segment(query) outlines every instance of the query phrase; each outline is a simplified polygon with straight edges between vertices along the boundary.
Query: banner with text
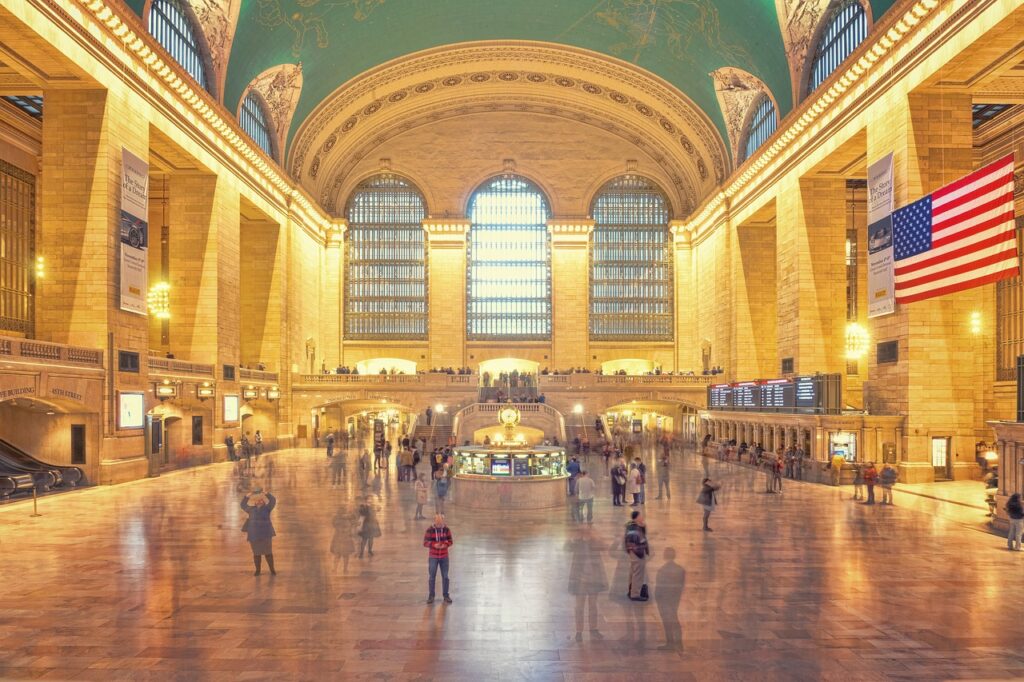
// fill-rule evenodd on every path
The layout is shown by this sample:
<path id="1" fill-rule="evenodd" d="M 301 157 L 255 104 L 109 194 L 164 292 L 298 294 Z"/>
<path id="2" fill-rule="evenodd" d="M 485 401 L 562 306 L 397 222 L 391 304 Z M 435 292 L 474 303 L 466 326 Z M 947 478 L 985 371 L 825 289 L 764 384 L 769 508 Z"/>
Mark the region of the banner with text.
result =
<path id="1" fill-rule="evenodd" d="M 148 188 L 148 163 L 122 148 L 121 209 L 120 226 L 120 308 L 125 311 L 145 315 L 147 311 Z"/>
<path id="2" fill-rule="evenodd" d="M 869 166 L 868 174 L 868 317 L 872 318 L 893 313 L 895 309 L 893 235 L 892 223 L 893 201 L 893 154 L 891 153 Z"/>

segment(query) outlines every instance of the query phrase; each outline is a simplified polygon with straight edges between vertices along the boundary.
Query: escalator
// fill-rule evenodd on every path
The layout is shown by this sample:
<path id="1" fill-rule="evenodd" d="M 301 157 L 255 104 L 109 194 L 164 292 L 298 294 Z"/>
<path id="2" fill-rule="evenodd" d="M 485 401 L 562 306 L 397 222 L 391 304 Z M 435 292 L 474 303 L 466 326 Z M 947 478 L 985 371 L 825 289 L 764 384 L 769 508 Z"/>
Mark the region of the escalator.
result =
<path id="1" fill-rule="evenodd" d="M 72 466 L 54 465 L 43 462 L 5 440 L 0 439 L 0 495 L 5 496 L 35 488 L 45 492 L 54 488 L 71 489 L 84 480 L 84 473 L 80 468 Z"/>

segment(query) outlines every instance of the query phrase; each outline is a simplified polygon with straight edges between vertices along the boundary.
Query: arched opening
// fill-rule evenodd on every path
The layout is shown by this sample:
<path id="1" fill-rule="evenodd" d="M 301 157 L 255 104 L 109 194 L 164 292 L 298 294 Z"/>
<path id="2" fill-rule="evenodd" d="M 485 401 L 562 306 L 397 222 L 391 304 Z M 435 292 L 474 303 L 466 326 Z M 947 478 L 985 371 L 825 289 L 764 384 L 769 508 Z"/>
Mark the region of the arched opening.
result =
<path id="1" fill-rule="evenodd" d="M 98 450 L 99 415 L 85 410 L 70 400 L 21 396 L 0 401 L 0 498 L 31 493 L 34 486 L 41 491 L 68 489 L 97 479 L 99 462 L 95 454 Z"/>
<path id="2" fill-rule="evenodd" d="M 379 174 L 366 179 L 356 187 L 348 201 L 345 214 L 348 220 L 346 236 L 344 338 L 352 340 L 398 340 L 425 339 L 427 335 L 427 277 L 423 221 L 426 216 L 426 206 L 420 191 L 405 179 L 392 174 Z"/>
<path id="3" fill-rule="evenodd" d="M 596 195 L 591 207 L 594 224 L 592 239 L 590 274 L 590 339 L 595 340 L 633 340 L 665 341 L 673 339 L 674 307 L 674 292 L 669 230 L 670 210 L 664 192 L 651 181 L 636 175 L 625 175 L 606 183 Z"/>
<path id="4" fill-rule="evenodd" d="M 868 28 L 868 17 L 864 6 L 860 0 L 841 0 L 835 3 L 823 23 L 809 67 L 806 94 L 810 95 L 850 56 L 867 36 Z"/>
<path id="5" fill-rule="evenodd" d="M 467 243 L 467 340 L 546 340 L 551 336 L 551 261 L 547 222 L 551 214 L 549 201 L 539 187 L 523 177 L 504 175 L 485 182 L 471 196 L 467 213 L 472 223 Z"/>
<path id="6" fill-rule="evenodd" d="M 273 129 L 266 104 L 261 95 L 254 91 L 249 91 L 243 100 L 238 115 L 239 122 L 242 128 L 254 143 L 273 159 L 277 158 L 274 141 L 276 133 Z"/>
<path id="7" fill-rule="evenodd" d="M 506 357 L 484 360 L 479 363 L 480 389 L 480 402 L 502 402 L 508 400 L 515 402 L 526 402 L 534 400 L 538 397 L 537 380 L 539 362 L 517 358 Z"/>
<path id="8" fill-rule="evenodd" d="M 208 52 L 202 32 L 198 27 L 190 6 L 183 0 L 152 0 L 148 18 L 148 31 L 160 44 L 204 90 L 212 93 L 212 81 L 208 64 Z"/>

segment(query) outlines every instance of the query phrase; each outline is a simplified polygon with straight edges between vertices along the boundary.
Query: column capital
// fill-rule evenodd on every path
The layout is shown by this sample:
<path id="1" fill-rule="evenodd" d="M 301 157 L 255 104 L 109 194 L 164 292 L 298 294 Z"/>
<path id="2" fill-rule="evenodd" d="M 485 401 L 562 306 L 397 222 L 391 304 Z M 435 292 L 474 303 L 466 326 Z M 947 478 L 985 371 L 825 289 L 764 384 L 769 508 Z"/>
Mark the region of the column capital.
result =
<path id="1" fill-rule="evenodd" d="M 549 219 L 546 224 L 554 247 L 563 246 L 577 246 L 589 244 L 589 237 L 594 228 L 595 220 L 588 218 L 568 218 L 566 219 Z"/>
<path id="2" fill-rule="evenodd" d="M 691 246 L 693 230 L 692 226 L 685 220 L 672 220 L 669 224 L 669 230 L 673 237 L 673 241 L 677 248 L 687 247 Z"/>
<path id="3" fill-rule="evenodd" d="M 467 218 L 427 218 L 421 222 L 429 243 L 465 243 L 466 236 L 471 226 L 471 221 Z"/>
<path id="4" fill-rule="evenodd" d="M 330 228 L 327 234 L 327 244 L 328 248 L 340 248 L 344 241 L 344 235 L 348 228 L 348 223 L 347 219 L 341 218 L 336 218 L 332 220 Z"/>

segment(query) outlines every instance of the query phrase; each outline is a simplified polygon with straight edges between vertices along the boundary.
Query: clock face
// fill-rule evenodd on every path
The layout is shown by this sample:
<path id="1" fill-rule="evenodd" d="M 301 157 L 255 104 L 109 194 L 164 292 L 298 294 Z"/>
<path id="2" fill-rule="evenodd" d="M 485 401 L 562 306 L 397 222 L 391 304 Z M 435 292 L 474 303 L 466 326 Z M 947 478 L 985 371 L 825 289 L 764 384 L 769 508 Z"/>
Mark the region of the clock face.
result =
<path id="1" fill-rule="evenodd" d="M 506 425 L 515 425 L 519 423 L 520 418 L 519 411 L 514 408 L 504 408 L 499 413 L 499 422 Z"/>

